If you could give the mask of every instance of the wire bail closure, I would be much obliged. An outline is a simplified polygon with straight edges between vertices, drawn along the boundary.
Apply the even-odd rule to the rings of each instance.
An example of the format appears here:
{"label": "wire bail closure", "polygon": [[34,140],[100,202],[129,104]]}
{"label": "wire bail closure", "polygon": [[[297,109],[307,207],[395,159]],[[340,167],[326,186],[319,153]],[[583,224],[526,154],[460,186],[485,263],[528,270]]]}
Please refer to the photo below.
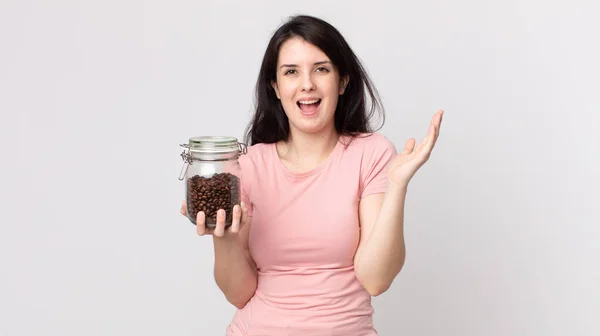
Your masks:
{"label": "wire bail closure", "polygon": [[[180,155],[184,163],[183,164],[179,177],[179,181],[183,181],[189,167],[192,163],[193,159],[192,155],[190,153],[190,144],[179,144],[183,149]],[[237,142],[238,154],[243,155],[247,154],[247,145],[241,142]]]}

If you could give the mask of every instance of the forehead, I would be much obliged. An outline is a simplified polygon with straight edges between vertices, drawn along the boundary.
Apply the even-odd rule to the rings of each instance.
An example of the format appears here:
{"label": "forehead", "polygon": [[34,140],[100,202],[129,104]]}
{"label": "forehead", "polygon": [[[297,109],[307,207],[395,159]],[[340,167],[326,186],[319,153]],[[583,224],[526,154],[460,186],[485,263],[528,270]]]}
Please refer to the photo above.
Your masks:
{"label": "forehead", "polygon": [[308,62],[331,61],[321,49],[299,37],[288,39],[288,40],[281,45],[279,53],[278,63],[289,63],[298,64],[304,62]]}

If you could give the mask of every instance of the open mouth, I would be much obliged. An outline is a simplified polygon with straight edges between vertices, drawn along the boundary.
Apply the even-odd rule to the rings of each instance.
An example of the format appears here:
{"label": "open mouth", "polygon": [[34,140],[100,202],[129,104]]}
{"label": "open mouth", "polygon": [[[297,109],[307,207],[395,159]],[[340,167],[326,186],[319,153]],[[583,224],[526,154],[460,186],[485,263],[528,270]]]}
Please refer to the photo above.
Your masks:
{"label": "open mouth", "polygon": [[311,113],[315,111],[319,106],[321,102],[321,99],[315,99],[313,100],[298,101],[297,103],[298,107],[304,112],[307,113]]}

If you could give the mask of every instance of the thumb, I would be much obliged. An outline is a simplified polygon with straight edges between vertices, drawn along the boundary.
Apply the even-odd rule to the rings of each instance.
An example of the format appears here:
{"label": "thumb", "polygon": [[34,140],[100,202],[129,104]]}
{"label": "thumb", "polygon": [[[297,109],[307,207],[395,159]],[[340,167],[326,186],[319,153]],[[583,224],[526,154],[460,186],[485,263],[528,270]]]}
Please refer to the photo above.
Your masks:
{"label": "thumb", "polygon": [[186,215],[186,211],[187,211],[185,203],[185,200],[183,200],[181,206],[180,211],[182,215]]}
{"label": "thumb", "polygon": [[414,149],[416,141],[414,138],[409,138],[411,139],[408,139],[404,147],[402,154],[410,154]]}
{"label": "thumb", "polygon": [[243,201],[239,204],[241,205],[242,213],[242,223],[244,223],[248,222],[249,210],[249,209],[248,205],[244,202]]}

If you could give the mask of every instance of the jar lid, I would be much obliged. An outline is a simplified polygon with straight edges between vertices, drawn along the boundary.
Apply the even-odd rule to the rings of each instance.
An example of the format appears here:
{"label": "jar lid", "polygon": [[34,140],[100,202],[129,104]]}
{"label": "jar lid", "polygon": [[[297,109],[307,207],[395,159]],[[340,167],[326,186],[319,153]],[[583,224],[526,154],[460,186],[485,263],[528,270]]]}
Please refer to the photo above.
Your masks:
{"label": "jar lid", "polygon": [[182,145],[181,146],[188,149],[190,153],[194,154],[221,155],[235,155],[246,154],[246,144],[240,143],[236,137],[228,136],[196,136],[190,138],[188,144]]}
{"label": "jar lid", "polygon": [[183,152],[181,154],[182,159],[184,162],[180,175],[179,180],[183,180],[187,171],[188,165],[192,164],[193,160],[212,161],[219,161],[235,159],[242,155],[247,153],[247,148],[246,144],[238,142],[237,137],[225,136],[197,136],[189,139],[188,144],[181,144],[180,146],[184,148]]}
{"label": "jar lid", "polygon": [[197,136],[189,139],[189,149],[191,152],[206,153],[225,153],[236,152],[240,151],[240,145],[236,137],[226,136]]}

